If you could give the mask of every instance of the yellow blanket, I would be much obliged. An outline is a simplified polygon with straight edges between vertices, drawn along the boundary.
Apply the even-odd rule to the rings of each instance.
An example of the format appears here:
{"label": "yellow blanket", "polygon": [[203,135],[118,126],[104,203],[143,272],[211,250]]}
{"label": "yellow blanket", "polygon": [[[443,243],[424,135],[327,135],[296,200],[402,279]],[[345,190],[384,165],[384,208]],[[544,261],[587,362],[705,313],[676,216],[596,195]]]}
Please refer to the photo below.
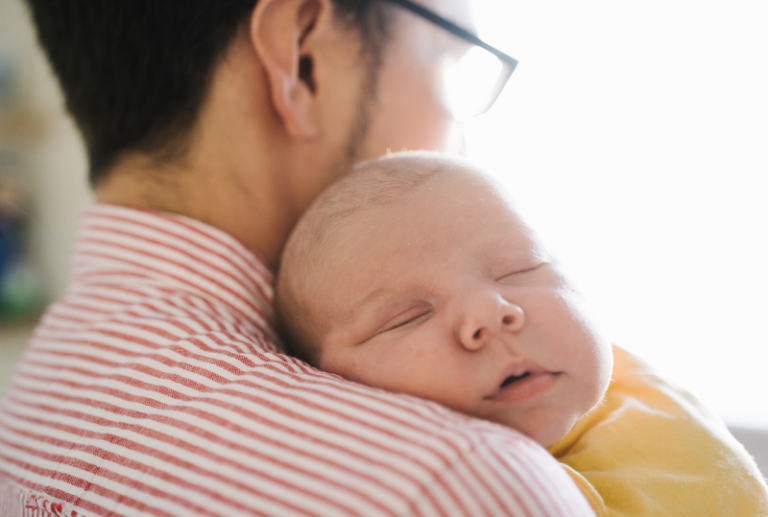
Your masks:
{"label": "yellow blanket", "polygon": [[689,394],[657,377],[648,366],[624,350],[614,346],[614,365],[613,380],[602,405],[585,416],[566,437],[549,450],[562,463],[592,504],[598,516],[732,516],[747,517],[768,516],[768,489],[754,461],[729,432],[720,419],[703,407]]}

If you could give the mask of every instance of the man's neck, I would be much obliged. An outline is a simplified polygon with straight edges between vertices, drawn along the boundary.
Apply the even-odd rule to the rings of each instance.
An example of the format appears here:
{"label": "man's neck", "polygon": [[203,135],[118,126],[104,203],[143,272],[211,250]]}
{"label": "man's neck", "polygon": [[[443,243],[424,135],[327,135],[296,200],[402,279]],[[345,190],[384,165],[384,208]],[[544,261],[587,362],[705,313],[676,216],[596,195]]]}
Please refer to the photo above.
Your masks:
{"label": "man's neck", "polygon": [[272,268],[276,267],[279,254],[296,217],[290,210],[290,201],[281,189],[279,184],[261,179],[256,172],[245,176],[251,184],[243,184],[244,175],[232,170],[233,162],[221,161],[219,167],[215,169],[205,160],[182,161],[171,164],[159,163],[143,155],[132,155],[123,159],[112,169],[96,188],[96,199],[98,203],[116,205],[139,209],[174,213],[195,219],[217,228],[231,235],[252,251],[262,256]]}
{"label": "man's neck", "polygon": [[[139,153],[127,153],[109,170],[96,189],[97,202],[180,214],[206,223],[231,235],[275,268],[281,251],[291,229],[304,210],[321,190],[346,171],[360,157],[348,155],[350,137],[359,138],[356,125],[360,117],[360,103],[350,102],[343,93],[334,95],[334,91],[349,92],[349,84],[358,84],[365,70],[356,68],[327,86],[323,103],[314,102],[302,111],[313,114],[319,122],[317,134],[292,134],[285,117],[276,109],[265,69],[257,58],[248,32],[244,31],[235,41],[217,69],[205,101],[189,134],[184,156],[168,164]],[[352,47],[347,58],[353,63],[359,59],[358,51]]]}

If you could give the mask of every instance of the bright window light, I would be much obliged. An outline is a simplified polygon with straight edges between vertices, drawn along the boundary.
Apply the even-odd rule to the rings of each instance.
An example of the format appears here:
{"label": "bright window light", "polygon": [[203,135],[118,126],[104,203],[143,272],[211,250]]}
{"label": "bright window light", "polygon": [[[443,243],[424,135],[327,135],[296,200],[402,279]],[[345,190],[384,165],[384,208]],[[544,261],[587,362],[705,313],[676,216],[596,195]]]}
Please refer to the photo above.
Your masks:
{"label": "bright window light", "polygon": [[497,172],[536,228],[550,241],[598,312],[614,342],[643,357],[668,378],[689,390],[732,425],[768,427],[768,101],[767,32],[768,3],[756,1],[705,3],[690,0],[633,2],[504,2],[478,0],[474,9],[480,35],[521,61],[494,108],[466,125],[469,157]]}
{"label": "bright window light", "polygon": [[502,71],[502,62],[494,55],[488,51],[479,47],[471,47],[460,59],[447,63],[444,77],[447,101],[449,107],[457,120],[466,120],[476,114],[487,105],[490,93]]}

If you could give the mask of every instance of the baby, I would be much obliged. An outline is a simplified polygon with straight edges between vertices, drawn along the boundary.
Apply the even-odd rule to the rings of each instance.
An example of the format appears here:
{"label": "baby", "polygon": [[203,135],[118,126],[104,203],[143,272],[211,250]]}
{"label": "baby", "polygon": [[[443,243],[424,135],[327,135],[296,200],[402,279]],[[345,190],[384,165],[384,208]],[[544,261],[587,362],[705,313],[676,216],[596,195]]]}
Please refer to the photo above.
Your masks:
{"label": "baby", "polygon": [[407,154],[368,162],[325,192],[300,222],[285,248],[277,288],[278,310],[291,337],[292,351],[319,368],[361,383],[432,400],[458,411],[513,427],[547,447],[561,439],[585,413],[598,404],[607,388],[612,368],[611,344],[595,330],[579,296],[531,230],[486,179],[463,164],[429,155]]}
{"label": "baby", "polygon": [[[364,163],[320,195],[294,229],[284,251],[276,287],[276,306],[290,351],[319,368],[360,383],[431,400],[465,414],[513,427],[549,449],[565,464],[600,516],[610,508],[632,514],[704,515],[713,510],[719,515],[757,515],[768,508],[768,495],[753,462],[714,417],[657,378],[623,350],[613,348],[594,323],[582,299],[554,259],[504,196],[482,175],[466,163],[428,153],[403,153]],[[690,472],[645,441],[655,440],[654,431],[661,434],[673,456],[679,451],[698,472],[707,464],[700,486],[692,482]],[[724,500],[712,501],[712,484],[724,483],[750,489],[758,497],[738,495],[741,511]],[[631,481],[633,465],[646,477],[657,475],[647,458],[657,453],[660,472],[679,474],[685,493],[668,476],[649,482]],[[697,458],[691,458],[685,440],[698,440],[700,435],[709,438],[696,444]],[[731,463],[728,469],[720,467],[720,455]],[[633,482],[641,493],[630,498]],[[665,426],[671,419],[681,425]]]}

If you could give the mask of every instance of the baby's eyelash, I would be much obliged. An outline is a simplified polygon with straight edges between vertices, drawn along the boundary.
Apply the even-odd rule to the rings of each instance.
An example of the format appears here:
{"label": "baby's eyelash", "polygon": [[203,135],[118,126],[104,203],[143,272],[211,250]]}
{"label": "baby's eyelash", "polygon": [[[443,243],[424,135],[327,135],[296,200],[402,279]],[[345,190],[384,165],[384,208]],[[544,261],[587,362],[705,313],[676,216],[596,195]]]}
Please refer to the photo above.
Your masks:
{"label": "baby's eyelash", "polygon": [[502,280],[511,276],[518,275],[526,273],[531,272],[538,269],[547,264],[547,262],[542,262],[532,267],[512,272],[504,275],[496,279],[496,281]]}
{"label": "baby's eyelash", "polygon": [[403,327],[433,313],[431,308],[428,309],[424,307],[419,307],[417,308],[409,309],[398,315],[383,325],[375,334],[378,334]]}

